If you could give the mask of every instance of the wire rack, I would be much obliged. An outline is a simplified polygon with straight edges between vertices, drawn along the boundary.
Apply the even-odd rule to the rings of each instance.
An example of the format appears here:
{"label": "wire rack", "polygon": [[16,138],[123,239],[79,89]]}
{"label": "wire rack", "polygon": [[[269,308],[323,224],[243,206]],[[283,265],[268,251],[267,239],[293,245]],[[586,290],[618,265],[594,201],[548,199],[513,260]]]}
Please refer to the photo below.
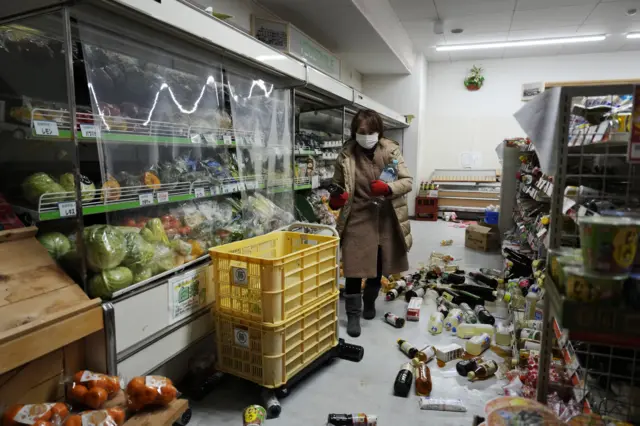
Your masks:
{"label": "wire rack", "polygon": [[[532,185],[549,197],[551,204],[551,221],[549,229],[549,250],[553,251],[562,247],[580,247],[579,222],[584,216],[640,213],[640,166],[626,161],[631,124],[634,86],[630,85],[561,88],[556,133],[551,149],[556,161],[555,173],[548,183],[536,183]],[[640,331],[637,326],[640,312],[628,306],[623,294],[603,297],[587,280],[588,292],[579,292],[562,282],[555,283],[548,273],[545,288],[544,328],[540,358],[540,367],[537,394],[538,401],[545,403],[554,386],[549,380],[554,356],[561,352],[570,382],[568,386],[573,397],[582,404],[583,410],[620,420],[640,422],[640,368],[638,356],[640,345]]]}

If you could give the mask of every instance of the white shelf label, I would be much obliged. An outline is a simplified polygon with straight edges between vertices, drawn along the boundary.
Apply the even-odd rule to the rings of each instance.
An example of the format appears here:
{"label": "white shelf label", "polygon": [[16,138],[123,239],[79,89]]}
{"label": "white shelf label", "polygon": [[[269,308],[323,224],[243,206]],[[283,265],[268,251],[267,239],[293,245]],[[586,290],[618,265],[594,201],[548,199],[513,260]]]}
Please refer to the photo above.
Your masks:
{"label": "white shelf label", "polygon": [[195,135],[191,135],[191,142],[194,143],[201,143],[201,135],[199,134],[193,134]]}
{"label": "white shelf label", "polygon": [[234,183],[229,183],[224,185],[224,191],[225,193],[229,193],[236,192],[237,190],[237,185]]}
{"label": "white shelf label", "polygon": [[76,216],[76,202],[74,201],[71,201],[67,202],[62,202],[58,204],[59,213],[61,218],[68,217],[72,217]]}
{"label": "white shelf label", "polygon": [[92,124],[80,124],[81,133],[82,137],[89,138],[95,138],[97,137],[97,133],[96,126]]}
{"label": "white shelf label", "polygon": [[201,187],[199,187],[194,189],[194,194],[196,198],[200,198],[205,196],[205,188]]}
{"label": "white shelf label", "polygon": [[254,190],[256,187],[256,182],[254,181],[247,181],[246,183],[245,181],[245,186],[246,190]]}
{"label": "white shelf label", "polygon": [[169,201],[169,195],[167,191],[157,192],[157,199],[158,203],[164,203]]}
{"label": "white shelf label", "polygon": [[227,134],[223,136],[223,140],[225,145],[229,145],[233,144],[232,136]]}
{"label": "white shelf label", "polygon": [[49,136],[59,136],[59,132],[58,127],[56,122],[50,121],[34,120],[33,122],[36,135]]}
{"label": "white shelf label", "polygon": [[144,194],[139,194],[139,201],[141,206],[153,205],[153,193],[142,193]]}
{"label": "white shelf label", "polygon": [[216,144],[216,139],[213,133],[207,133],[203,135],[205,140],[208,144]]}

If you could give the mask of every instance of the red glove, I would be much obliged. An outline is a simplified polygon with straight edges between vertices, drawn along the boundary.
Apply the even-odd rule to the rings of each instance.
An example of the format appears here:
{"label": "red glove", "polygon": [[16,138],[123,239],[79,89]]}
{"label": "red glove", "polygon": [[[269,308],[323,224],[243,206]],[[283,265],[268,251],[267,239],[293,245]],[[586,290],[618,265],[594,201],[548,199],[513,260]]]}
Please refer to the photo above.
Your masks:
{"label": "red glove", "polygon": [[380,180],[375,180],[371,182],[371,195],[376,196],[385,196],[390,194],[391,192],[390,188],[387,183],[384,182]]}
{"label": "red glove", "polygon": [[346,191],[341,194],[336,196],[331,196],[329,201],[329,205],[332,210],[338,210],[342,208],[347,202],[349,197],[349,195]]}

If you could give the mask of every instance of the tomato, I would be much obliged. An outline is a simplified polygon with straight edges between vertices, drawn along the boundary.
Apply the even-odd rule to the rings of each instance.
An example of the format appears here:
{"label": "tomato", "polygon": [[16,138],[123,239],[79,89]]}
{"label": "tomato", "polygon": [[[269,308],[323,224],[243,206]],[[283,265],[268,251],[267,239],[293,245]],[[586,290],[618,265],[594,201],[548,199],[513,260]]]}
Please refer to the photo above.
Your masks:
{"label": "tomato", "polygon": [[135,219],[131,218],[125,220],[124,226],[133,227],[137,226],[136,225],[136,223]]}
{"label": "tomato", "polygon": [[182,235],[186,235],[190,233],[191,232],[191,228],[188,226],[184,226],[179,229],[179,233]]}

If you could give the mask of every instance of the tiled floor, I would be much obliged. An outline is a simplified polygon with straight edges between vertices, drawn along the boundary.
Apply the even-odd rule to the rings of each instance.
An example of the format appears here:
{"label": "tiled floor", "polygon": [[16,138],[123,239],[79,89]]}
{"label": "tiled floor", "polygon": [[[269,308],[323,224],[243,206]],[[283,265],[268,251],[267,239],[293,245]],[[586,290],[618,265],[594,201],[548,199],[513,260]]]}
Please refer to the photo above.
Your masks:
{"label": "tiled floor", "polygon": [[[340,336],[365,348],[365,357],[359,364],[339,359],[318,371],[292,390],[290,396],[281,400],[283,414],[277,419],[268,420],[267,424],[274,426],[324,426],[329,413],[363,412],[378,415],[378,425],[471,425],[473,416],[481,414],[486,401],[498,395],[501,385],[494,379],[473,384],[459,376],[447,377],[448,372],[456,367],[454,361],[439,369],[434,360],[429,363],[433,381],[432,398],[460,398],[469,410],[465,413],[418,410],[418,397],[400,398],[392,396],[392,384],[399,369],[408,359],[397,349],[396,340],[402,338],[419,345],[428,343],[438,346],[452,342],[465,343],[447,332],[433,336],[426,331],[429,314],[436,307],[428,303],[423,305],[420,323],[409,323],[402,329],[395,329],[380,320],[380,314],[386,311],[404,314],[406,303],[402,301],[386,302],[379,297],[377,304],[379,317],[371,321],[362,320],[363,335],[356,339],[348,338],[344,328],[346,322],[342,305],[340,315]],[[411,268],[416,269],[421,262],[425,262],[433,250],[453,255],[464,270],[485,267],[501,268],[501,255],[477,252],[464,247],[464,230],[445,222],[412,222],[414,245],[409,257]],[[229,376],[219,388],[210,393],[204,400],[192,404],[194,414],[189,426],[236,426],[242,424],[242,411],[247,405],[260,404],[260,388]],[[453,239],[453,246],[441,247],[440,240]],[[499,359],[490,350],[484,354]]]}

